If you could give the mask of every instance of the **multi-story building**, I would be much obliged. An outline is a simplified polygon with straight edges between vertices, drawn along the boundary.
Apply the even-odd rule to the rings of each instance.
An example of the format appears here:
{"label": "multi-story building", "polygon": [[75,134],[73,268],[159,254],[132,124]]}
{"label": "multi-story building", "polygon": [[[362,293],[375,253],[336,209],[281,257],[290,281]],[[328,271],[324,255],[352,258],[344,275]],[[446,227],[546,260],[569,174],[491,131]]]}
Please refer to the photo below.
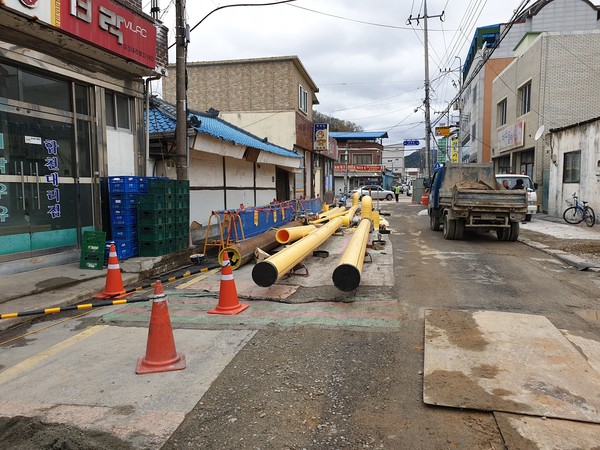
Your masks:
{"label": "multi-story building", "polygon": [[353,189],[362,185],[373,184],[381,185],[385,188],[390,188],[386,185],[391,183],[391,175],[389,182],[382,162],[382,156],[384,149],[381,139],[388,138],[387,131],[377,132],[330,132],[331,137],[337,141],[338,151],[338,160],[335,166],[335,178],[334,185],[336,193],[343,192],[349,192]]}
{"label": "multi-story building", "polygon": [[553,166],[552,153],[544,145],[544,140],[550,129],[558,129],[595,118],[600,116],[600,104],[597,99],[600,88],[600,77],[594,75],[600,72],[600,59],[597,52],[600,47],[600,31],[582,33],[535,33],[533,37],[527,34],[515,51],[516,58],[494,79],[491,98],[492,106],[491,120],[493,132],[491,138],[491,156],[498,173],[523,173],[529,175],[538,185],[538,200],[541,196],[542,211],[547,212],[549,203],[550,170]]}
{"label": "multi-story building", "polygon": [[400,181],[405,179],[404,166],[404,153],[405,149],[403,143],[396,143],[398,144],[385,145],[382,154],[382,161],[385,168],[392,173],[395,179]]}
{"label": "multi-story building", "polygon": [[600,30],[599,8],[587,0],[538,0],[511,22],[477,28],[462,69],[463,89],[459,100],[461,113],[460,123],[459,151],[462,162],[490,162],[492,157],[491,152],[491,137],[495,128],[491,117],[495,107],[491,99],[492,82],[515,58],[515,50],[523,39],[530,40],[535,38],[535,33],[544,32],[564,32]]}
{"label": "multi-story building", "polygon": [[[318,88],[297,56],[202,62],[191,62],[187,64],[188,87],[187,96],[189,107],[203,112],[213,108],[219,111],[221,118],[257,136],[263,136],[270,142],[288,149],[292,149],[303,157],[302,169],[292,172],[283,167],[278,168],[277,176],[282,179],[290,177],[293,190],[285,200],[290,198],[324,196],[326,187],[333,171],[334,156],[326,152],[315,152],[312,117],[313,105],[318,104]],[[167,100],[175,103],[175,77],[164,77],[163,82],[163,96]]]}
{"label": "multi-story building", "polygon": [[147,162],[144,134],[145,77],[161,76],[167,63],[167,31],[158,21],[143,13],[141,0],[48,1],[32,2],[5,0],[0,3],[0,273],[27,270],[77,259],[82,233],[87,230],[102,229],[100,179],[112,175],[145,175]]}

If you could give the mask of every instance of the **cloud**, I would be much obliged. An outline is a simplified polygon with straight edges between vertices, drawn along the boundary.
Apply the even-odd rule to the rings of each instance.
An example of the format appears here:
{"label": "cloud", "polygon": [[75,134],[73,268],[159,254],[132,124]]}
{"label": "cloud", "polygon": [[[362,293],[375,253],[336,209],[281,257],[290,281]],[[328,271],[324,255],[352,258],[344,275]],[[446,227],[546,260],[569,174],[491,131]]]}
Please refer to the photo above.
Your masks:
{"label": "cloud", "polygon": [[[354,121],[368,130],[386,131],[391,128],[388,144],[424,136],[423,111],[414,112],[415,107],[422,105],[424,97],[424,45],[423,20],[412,20],[412,27],[405,25],[409,16],[416,17],[423,14],[421,1],[378,0],[369,2],[362,0],[299,0],[293,3],[273,6],[228,8],[215,12],[193,31],[188,49],[188,61],[204,61],[297,55],[320,90],[318,110],[341,119]],[[441,73],[440,69],[457,69],[459,64],[457,56],[464,60],[476,27],[508,21],[521,1],[498,2],[462,0],[431,0],[427,2],[429,16],[440,15],[445,6],[444,23],[437,18],[429,19],[431,98],[433,111],[444,109],[458,91],[452,85],[453,73]],[[190,26],[194,26],[215,8],[237,2],[197,2],[187,1],[187,18]],[[174,6],[162,19],[171,32],[170,43],[174,42]],[[169,60],[175,61],[173,48]]]}

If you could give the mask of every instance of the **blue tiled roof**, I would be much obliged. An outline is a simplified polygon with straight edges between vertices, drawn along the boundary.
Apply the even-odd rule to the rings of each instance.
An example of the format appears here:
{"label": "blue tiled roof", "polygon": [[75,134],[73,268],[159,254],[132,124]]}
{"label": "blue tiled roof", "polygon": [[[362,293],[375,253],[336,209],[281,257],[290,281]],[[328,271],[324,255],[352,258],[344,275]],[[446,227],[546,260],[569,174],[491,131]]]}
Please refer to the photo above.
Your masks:
{"label": "blue tiled roof", "polygon": [[[188,119],[190,124],[197,132],[240,145],[253,148],[282,156],[296,158],[302,158],[298,154],[284,148],[265,141],[252,134],[221,119],[208,114],[194,111],[189,111]],[[175,106],[159,99],[152,99],[151,102],[149,115],[150,121],[149,129],[151,134],[170,133],[174,133],[176,126],[176,110]]]}
{"label": "blue tiled roof", "polygon": [[340,140],[363,140],[384,138],[388,138],[388,135],[386,131],[380,131],[376,132],[330,132],[329,134],[332,138]]}

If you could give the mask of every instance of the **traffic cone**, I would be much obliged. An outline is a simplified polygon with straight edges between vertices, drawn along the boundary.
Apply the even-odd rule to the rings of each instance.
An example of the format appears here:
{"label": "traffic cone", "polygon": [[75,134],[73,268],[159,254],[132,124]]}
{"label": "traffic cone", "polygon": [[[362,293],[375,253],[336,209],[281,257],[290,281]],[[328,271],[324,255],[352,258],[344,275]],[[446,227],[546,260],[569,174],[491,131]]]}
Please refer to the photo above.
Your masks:
{"label": "traffic cone", "polygon": [[115,246],[116,245],[112,244],[110,246],[106,281],[104,291],[100,294],[97,295],[93,298],[104,299],[108,298],[117,299],[121,299],[133,294],[134,292],[126,293],[121,276],[121,272]]}
{"label": "traffic cone", "polygon": [[229,257],[227,252],[222,252],[222,271],[219,295],[219,300],[218,304],[215,308],[208,311],[209,314],[216,314],[235,315],[247,309],[250,305],[246,304],[241,304],[239,301]]}
{"label": "traffic cone", "polygon": [[184,355],[176,352],[167,303],[162,284],[159,279],[155,285],[149,329],[146,353],[144,357],[138,359],[136,370],[136,374],[142,374],[181,370],[185,369],[186,365],[186,360]]}

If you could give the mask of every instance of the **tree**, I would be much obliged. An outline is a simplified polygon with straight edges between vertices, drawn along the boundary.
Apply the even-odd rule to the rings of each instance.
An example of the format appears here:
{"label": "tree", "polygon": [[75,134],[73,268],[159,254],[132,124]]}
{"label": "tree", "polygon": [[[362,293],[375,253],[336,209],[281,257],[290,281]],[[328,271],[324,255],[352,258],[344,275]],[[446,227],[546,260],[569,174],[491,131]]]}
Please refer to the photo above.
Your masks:
{"label": "tree", "polygon": [[313,123],[329,123],[329,132],[337,132],[360,131],[364,131],[363,127],[350,121],[340,119],[320,113],[316,109],[313,113]]}

